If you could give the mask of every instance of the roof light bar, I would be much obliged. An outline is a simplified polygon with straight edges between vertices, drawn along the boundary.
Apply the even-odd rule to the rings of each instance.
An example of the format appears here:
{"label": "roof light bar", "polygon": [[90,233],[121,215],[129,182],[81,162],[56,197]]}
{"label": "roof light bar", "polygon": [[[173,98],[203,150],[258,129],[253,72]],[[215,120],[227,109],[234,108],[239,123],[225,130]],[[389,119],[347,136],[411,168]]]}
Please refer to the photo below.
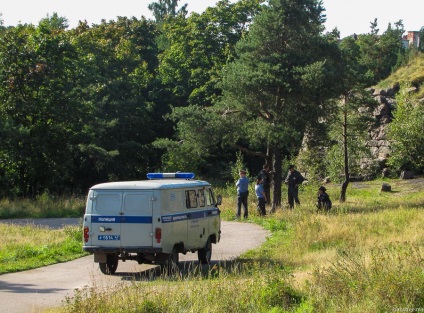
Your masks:
{"label": "roof light bar", "polygon": [[192,179],[196,176],[195,175],[194,173],[186,172],[179,172],[175,173],[148,173],[147,176],[148,179],[156,179],[173,178],[188,179]]}

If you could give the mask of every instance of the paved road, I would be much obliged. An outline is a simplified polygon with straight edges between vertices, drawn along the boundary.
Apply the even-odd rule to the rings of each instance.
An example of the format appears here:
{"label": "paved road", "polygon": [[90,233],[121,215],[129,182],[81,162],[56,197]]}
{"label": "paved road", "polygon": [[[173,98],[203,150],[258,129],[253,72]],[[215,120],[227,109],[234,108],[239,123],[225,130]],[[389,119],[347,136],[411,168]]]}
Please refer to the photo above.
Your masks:
{"label": "paved road", "polygon": [[[66,297],[72,297],[75,289],[81,289],[87,286],[111,286],[127,281],[151,279],[160,274],[158,268],[150,265],[139,265],[136,261],[119,262],[116,274],[112,276],[108,276],[101,274],[97,264],[93,263],[93,256],[88,256],[73,261],[44,267],[37,269],[16,273],[0,275],[0,312],[16,313],[39,312],[47,308],[61,306]],[[227,222],[223,221],[221,240],[218,244],[213,245],[212,263],[233,259],[242,253],[253,248],[260,246],[266,239],[268,232],[256,225],[247,223]],[[79,219],[41,219],[39,220],[15,220],[16,223],[25,224],[29,223],[34,224],[48,225],[55,228],[70,224],[78,225]],[[180,254],[180,262],[182,268],[190,266],[196,259],[195,266],[197,262],[197,254],[189,253],[185,255]]]}

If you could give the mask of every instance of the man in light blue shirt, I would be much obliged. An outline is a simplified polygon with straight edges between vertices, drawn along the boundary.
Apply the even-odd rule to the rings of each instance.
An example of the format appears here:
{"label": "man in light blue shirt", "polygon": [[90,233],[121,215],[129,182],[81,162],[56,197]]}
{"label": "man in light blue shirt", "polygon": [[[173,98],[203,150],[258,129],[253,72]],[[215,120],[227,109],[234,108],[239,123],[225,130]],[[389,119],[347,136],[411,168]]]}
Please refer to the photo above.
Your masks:
{"label": "man in light blue shirt", "polygon": [[244,218],[248,218],[248,194],[249,180],[246,176],[246,170],[243,169],[239,171],[240,178],[239,179],[236,183],[237,191],[237,212],[236,216],[238,219],[241,215],[241,206],[243,203],[244,211]]}
{"label": "man in light blue shirt", "polygon": [[262,177],[258,177],[256,181],[255,190],[256,195],[258,200],[258,211],[261,216],[265,216],[266,215],[266,211],[265,207],[267,199],[266,193],[262,183],[263,183],[263,179]]}

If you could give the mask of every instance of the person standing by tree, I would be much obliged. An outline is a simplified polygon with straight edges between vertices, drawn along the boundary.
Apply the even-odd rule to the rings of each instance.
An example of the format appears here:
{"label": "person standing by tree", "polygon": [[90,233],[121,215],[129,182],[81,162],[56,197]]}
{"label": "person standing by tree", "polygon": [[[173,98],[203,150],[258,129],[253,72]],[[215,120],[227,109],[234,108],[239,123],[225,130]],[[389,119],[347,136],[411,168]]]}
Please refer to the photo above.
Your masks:
{"label": "person standing by tree", "polygon": [[258,175],[257,179],[258,178],[262,178],[262,184],[266,197],[266,204],[270,204],[270,191],[271,175],[269,171],[269,165],[264,163],[263,168]]}
{"label": "person standing by tree", "polygon": [[248,194],[249,180],[246,176],[246,170],[242,169],[239,172],[240,179],[236,182],[237,192],[237,212],[236,217],[240,219],[241,213],[241,205],[243,205],[244,209],[244,218],[248,218]]}
{"label": "person standing by tree", "polygon": [[265,192],[263,184],[263,178],[258,176],[256,180],[255,191],[258,201],[258,206],[257,208],[260,215],[261,216],[265,216],[266,214],[265,205],[268,199],[265,193]]}
{"label": "person standing by tree", "polygon": [[285,180],[285,184],[289,185],[288,186],[288,200],[290,209],[294,209],[294,203],[295,201],[297,205],[301,205],[298,196],[298,186],[306,179],[295,169],[294,165],[290,165],[289,168],[289,172]]}

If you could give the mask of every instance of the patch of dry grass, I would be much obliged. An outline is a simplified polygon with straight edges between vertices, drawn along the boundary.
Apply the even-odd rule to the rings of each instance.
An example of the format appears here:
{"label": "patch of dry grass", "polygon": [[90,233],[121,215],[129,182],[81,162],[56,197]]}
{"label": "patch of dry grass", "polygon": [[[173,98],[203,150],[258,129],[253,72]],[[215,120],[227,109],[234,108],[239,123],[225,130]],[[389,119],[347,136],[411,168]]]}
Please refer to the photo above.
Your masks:
{"label": "patch of dry grass", "polygon": [[62,241],[63,235],[63,231],[57,230],[50,230],[44,227],[32,225],[19,226],[11,224],[0,224],[0,237],[4,239],[0,241],[0,250],[14,249],[12,247],[20,246],[33,245],[39,243],[43,243],[56,244]]}

